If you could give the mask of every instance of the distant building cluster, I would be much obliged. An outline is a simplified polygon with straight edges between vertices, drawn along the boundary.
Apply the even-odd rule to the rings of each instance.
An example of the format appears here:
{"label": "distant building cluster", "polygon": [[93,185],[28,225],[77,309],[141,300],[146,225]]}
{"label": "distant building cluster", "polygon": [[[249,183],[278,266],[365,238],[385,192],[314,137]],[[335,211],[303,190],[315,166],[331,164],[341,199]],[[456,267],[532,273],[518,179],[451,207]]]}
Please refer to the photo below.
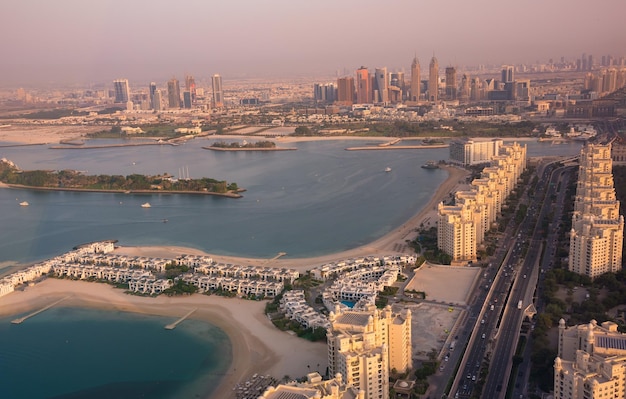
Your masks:
{"label": "distant building cluster", "polygon": [[570,236],[569,270],[593,278],[608,272],[615,272],[622,269],[622,260],[624,217],[619,214],[620,203],[616,198],[612,169],[611,145],[586,144],[581,150],[579,160],[580,164]]}
{"label": "distant building cluster", "polygon": [[481,177],[471,181],[472,189],[468,191],[459,191],[455,193],[454,205],[445,205],[442,201],[438,206],[438,223],[437,227],[438,241],[438,248],[451,257],[452,264],[461,265],[476,261],[477,246],[483,242],[484,236],[499,215],[505,198],[511,193],[521,175],[526,168],[526,147],[515,143],[510,145],[501,145],[499,154],[493,157],[489,166],[483,169]]}
{"label": "distant building cluster", "polygon": [[626,335],[618,331],[618,325],[609,321],[604,322],[599,325],[594,319],[588,324],[583,324],[567,328],[565,322],[562,318],[559,323],[558,355],[554,362],[554,399],[587,399],[620,398],[626,397]]}
{"label": "distant building cluster", "polygon": [[457,77],[457,68],[453,66],[446,67],[444,76],[440,76],[439,60],[433,56],[429,64],[428,79],[422,81],[421,66],[416,56],[412,61],[410,78],[406,82],[404,72],[388,72],[386,67],[376,68],[372,74],[365,66],[356,71],[355,77],[345,76],[338,78],[336,83],[314,84],[313,98],[317,104],[335,104],[345,106],[356,104],[378,104],[382,105],[403,104],[414,106],[420,104],[436,104],[443,101],[453,103],[463,103],[483,101],[508,101],[529,105],[531,100],[530,80],[515,80],[515,66],[506,65],[502,67],[500,80],[494,79],[483,79],[464,74],[460,80]]}

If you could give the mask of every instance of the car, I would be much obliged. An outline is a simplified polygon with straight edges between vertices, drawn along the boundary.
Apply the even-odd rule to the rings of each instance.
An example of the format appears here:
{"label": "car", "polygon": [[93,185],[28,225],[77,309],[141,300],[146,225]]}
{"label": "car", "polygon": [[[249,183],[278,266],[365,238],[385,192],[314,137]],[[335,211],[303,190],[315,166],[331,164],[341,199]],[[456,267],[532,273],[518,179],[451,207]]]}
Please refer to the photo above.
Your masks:
{"label": "car", "polygon": [[485,321],[483,318],[481,321],[481,324],[484,324],[485,322]]}
{"label": "car", "polygon": [[447,356],[445,356],[444,361],[447,361],[445,362],[449,361],[449,357]]}
{"label": "car", "polygon": [[471,375],[468,373],[466,377],[467,379],[471,379]]}
{"label": "car", "polygon": [[474,374],[472,377],[472,381],[476,381],[476,377]]}
{"label": "car", "polygon": [[444,365],[441,365],[439,368],[440,371],[443,371],[444,369]]}
{"label": "car", "polygon": [[483,332],[482,337],[482,339],[485,339],[485,335]]}

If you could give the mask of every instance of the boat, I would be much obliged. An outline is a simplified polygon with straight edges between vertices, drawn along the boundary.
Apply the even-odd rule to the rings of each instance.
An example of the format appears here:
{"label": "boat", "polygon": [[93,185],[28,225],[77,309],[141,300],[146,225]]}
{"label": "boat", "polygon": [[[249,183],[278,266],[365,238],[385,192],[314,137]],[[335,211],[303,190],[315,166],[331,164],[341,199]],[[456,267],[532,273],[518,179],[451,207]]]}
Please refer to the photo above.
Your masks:
{"label": "boat", "polygon": [[422,165],[421,167],[425,169],[438,169],[439,167],[435,161],[427,161],[427,163]]}
{"label": "boat", "polygon": [[29,206],[29,203],[26,201],[22,201],[24,202],[20,202],[19,205],[22,206]]}
{"label": "boat", "polygon": [[385,173],[386,171],[387,173],[392,171],[393,170],[389,167],[386,167],[385,169]]}
{"label": "boat", "polygon": [[143,204],[140,206],[144,208],[149,208],[151,207],[150,203],[147,202]]}

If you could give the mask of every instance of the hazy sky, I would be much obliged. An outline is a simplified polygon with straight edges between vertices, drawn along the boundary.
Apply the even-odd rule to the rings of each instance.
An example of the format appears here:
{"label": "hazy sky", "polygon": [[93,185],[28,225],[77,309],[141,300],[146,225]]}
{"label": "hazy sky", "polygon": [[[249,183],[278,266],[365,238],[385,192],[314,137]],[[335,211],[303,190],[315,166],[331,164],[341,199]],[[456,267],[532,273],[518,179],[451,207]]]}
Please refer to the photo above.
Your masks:
{"label": "hazy sky", "polygon": [[187,73],[202,79],[219,72],[224,78],[247,76],[252,77],[301,75],[334,76],[336,71],[353,70],[362,65],[371,68],[386,66],[391,70],[404,68],[408,73],[412,59],[416,53],[424,70],[435,52],[441,68],[448,65],[504,64],[541,61],[592,54],[599,60],[603,54],[626,55],[625,0],[406,0],[112,0],[3,0],[0,4],[0,85],[22,84],[30,81],[105,82],[120,77],[143,81],[165,79],[175,75],[180,79]]}

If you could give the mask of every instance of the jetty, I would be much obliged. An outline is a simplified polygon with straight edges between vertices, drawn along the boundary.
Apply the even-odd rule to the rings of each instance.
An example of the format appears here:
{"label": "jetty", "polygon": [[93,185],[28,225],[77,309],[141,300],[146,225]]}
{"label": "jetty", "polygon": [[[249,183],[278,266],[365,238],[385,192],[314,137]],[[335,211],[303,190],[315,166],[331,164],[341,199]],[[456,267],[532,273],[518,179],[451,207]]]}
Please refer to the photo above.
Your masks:
{"label": "jetty", "polygon": [[165,326],[165,329],[170,330],[172,330],[176,328],[176,326],[187,318],[197,310],[197,308],[194,308],[188,312],[183,316],[177,320],[173,323],[169,324]]}
{"label": "jetty", "polygon": [[11,321],[12,324],[20,324],[25,321],[25,320],[45,311],[51,308],[61,302],[71,297],[71,295],[66,297],[65,297],[58,300],[38,310],[20,318]]}

